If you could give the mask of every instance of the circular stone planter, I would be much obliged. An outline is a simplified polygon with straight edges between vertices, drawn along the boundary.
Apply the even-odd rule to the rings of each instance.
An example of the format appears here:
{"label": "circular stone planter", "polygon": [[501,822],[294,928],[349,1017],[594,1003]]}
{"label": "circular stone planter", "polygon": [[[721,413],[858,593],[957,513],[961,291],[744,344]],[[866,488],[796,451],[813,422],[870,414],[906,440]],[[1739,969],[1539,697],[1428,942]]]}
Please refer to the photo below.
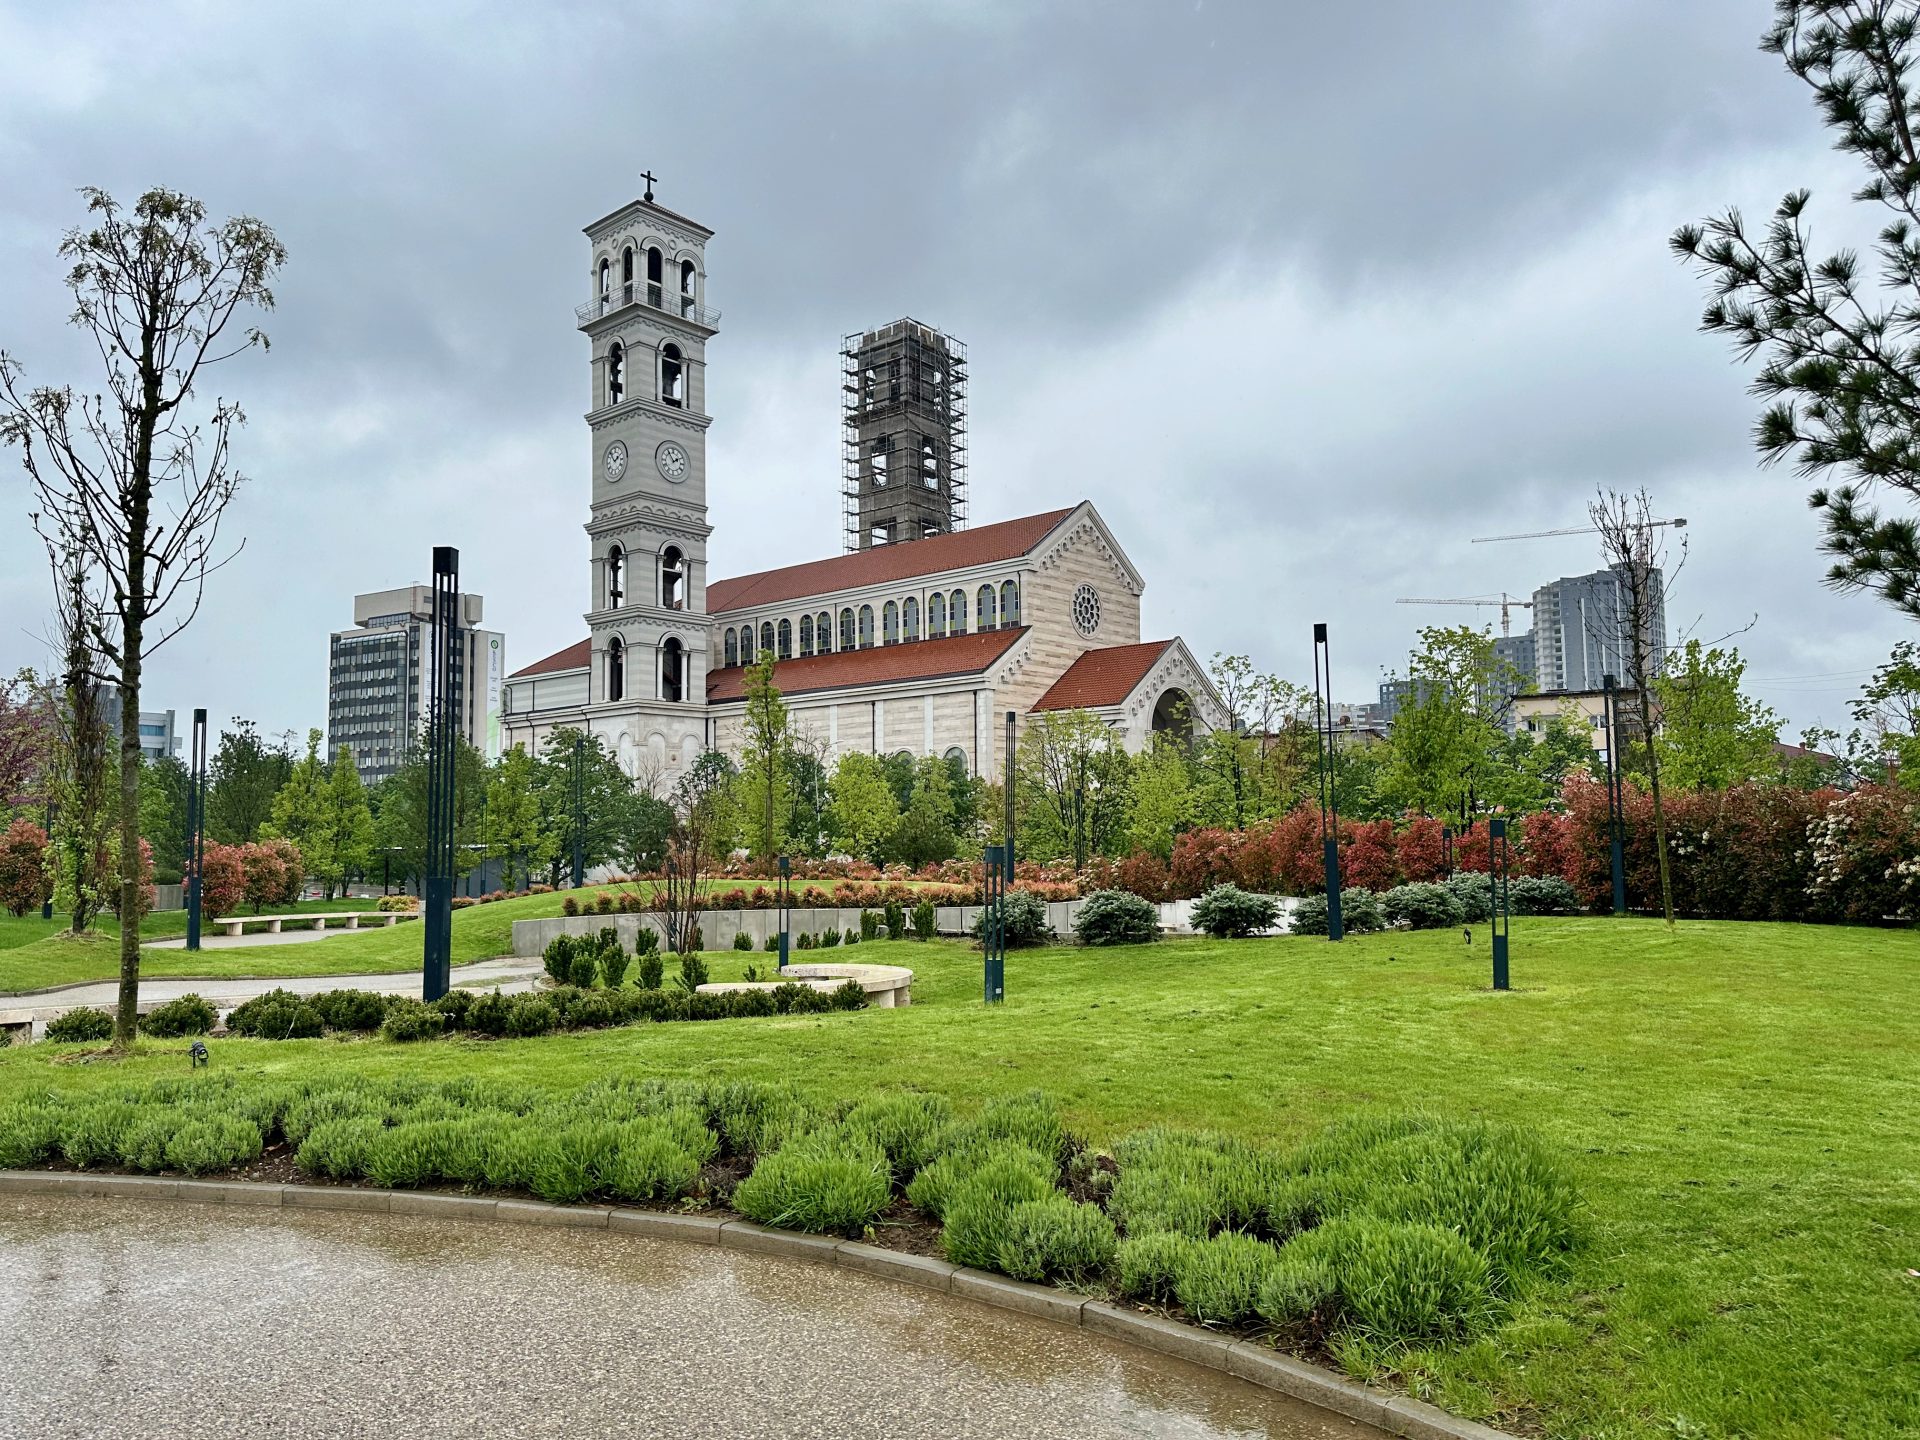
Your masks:
{"label": "circular stone planter", "polygon": [[910,1004],[913,972],[903,967],[854,964],[803,963],[792,964],[779,971],[779,980],[760,982],[711,982],[697,987],[702,994],[773,988],[782,983],[797,983],[822,992],[831,991],[850,979],[859,983],[867,995],[869,1005],[875,1008],[897,1008]]}

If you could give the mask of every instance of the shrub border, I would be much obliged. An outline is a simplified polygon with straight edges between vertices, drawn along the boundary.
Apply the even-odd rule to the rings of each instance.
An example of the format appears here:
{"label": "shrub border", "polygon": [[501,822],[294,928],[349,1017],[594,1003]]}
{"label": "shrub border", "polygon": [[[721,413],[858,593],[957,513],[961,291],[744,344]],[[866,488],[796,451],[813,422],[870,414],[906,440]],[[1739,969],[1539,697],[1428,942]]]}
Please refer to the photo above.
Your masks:
{"label": "shrub border", "polygon": [[868,1244],[763,1227],[744,1220],[602,1205],[565,1205],[426,1192],[235,1181],[184,1180],[78,1172],[0,1170],[0,1194],[47,1194],[432,1216],[455,1219],[607,1230],[837,1266],[1078,1328],[1223,1373],[1410,1440],[1516,1440],[1510,1435],[1410,1397],[1395,1395],[1337,1376],[1253,1342],[1232,1340],[1193,1326],[1055,1289]]}

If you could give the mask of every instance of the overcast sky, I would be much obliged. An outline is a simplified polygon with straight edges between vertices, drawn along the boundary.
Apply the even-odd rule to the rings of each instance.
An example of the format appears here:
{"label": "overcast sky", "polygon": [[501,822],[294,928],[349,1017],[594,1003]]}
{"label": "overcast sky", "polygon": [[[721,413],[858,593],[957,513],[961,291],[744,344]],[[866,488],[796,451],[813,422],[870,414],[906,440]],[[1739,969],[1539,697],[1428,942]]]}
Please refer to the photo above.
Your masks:
{"label": "overcast sky", "polygon": [[[1650,488],[1659,511],[1691,520],[1669,621],[1710,638],[1740,627],[1755,689],[1791,722],[1846,725],[1845,700],[1910,626],[1872,598],[1828,592],[1802,481],[1755,464],[1746,373],[1696,328],[1701,286],[1666,253],[1673,225],[1734,203],[1761,216],[1790,188],[1812,186],[1821,235],[1858,232],[1853,169],[1831,151],[1805,90],[1756,49],[1766,0],[1522,3],[896,3],[331,5],[0,3],[0,342],[39,381],[93,384],[54,250],[88,183],[125,198],[162,183],[272,224],[289,250],[267,354],[225,366],[216,387],[245,404],[244,488],[228,522],[245,551],[212,581],[204,614],[149,667],[148,706],[252,717],[269,731],[325,724],[327,632],[350,624],[352,594],[428,579],[431,545],[451,542],[518,669],[585,630],[588,347],[571,314],[588,290],[584,224],[634,197],[650,167],[660,202],[710,226],[708,300],[725,314],[708,356],[714,578],[838,552],[837,341],[844,332],[911,313],[970,345],[972,515],[976,524],[1092,498],[1146,577],[1145,629],[1309,681],[1311,621],[1330,621],[1340,697],[1367,700],[1425,623],[1494,622],[1497,612],[1399,607],[1394,598],[1516,592],[1598,567],[1592,536],[1477,547],[1471,537],[1578,524],[1596,487]],[[44,664],[50,587],[16,453],[0,453],[0,668]]]}

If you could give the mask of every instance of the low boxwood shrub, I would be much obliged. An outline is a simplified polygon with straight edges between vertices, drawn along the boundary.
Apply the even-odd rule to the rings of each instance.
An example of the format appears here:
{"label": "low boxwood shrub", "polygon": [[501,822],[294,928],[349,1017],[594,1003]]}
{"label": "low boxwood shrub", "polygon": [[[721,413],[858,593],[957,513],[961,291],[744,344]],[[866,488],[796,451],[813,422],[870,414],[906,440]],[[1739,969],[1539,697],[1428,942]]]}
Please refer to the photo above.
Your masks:
{"label": "low boxwood shrub", "polygon": [[468,1030],[470,1013],[480,997],[471,990],[463,989],[452,989],[431,1003],[430,1007],[445,1015],[448,1030]]}
{"label": "low boxwood shrub", "polygon": [[561,934],[549,941],[543,952],[543,963],[546,974],[557,984],[569,983],[576,944],[575,938],[567,934]]}
{"label": "low boxwood shrub", "polygon": [[767,989],[750,989],[731,992],[724,997],[729,1003],[729,1013],[734,1018],[755,1018],[771,1016],[777,1013],[777,1006],[771,991]]}
{"label": "low boxwood shrub", "polygon": [[1189,919],[1195,928],[1216,939],[1244,938],[1272,928],[1279,920],[1279,906],[1271,897],[1249,893],[1234,885],[1222,883],[1213,887],[1193,903]]}
{"label": "low boxwood shrub", "polygon": [[904,939],[906,935],[907,919],[904,907],[898,900],[890,900],[885,903],[883,914],[887,940],[899,941]]}
{"label": "low boxwood shrub", "polygon": [[434,1038],[446,1033],[448,1018],[447,1014],[411,997],[393,997],[380,1032],[384,1039],[396,1042],[410,1042]]}
{"label": "low boxwood shrub", "polygon": [[849,978],[826,994],[831,1009],[842,1011],[858,1010],[866,1007],[867,1003],[866,991],[858,980]]}
{"label": "low boxwood shrub", "polygon": [[[661,988],[664,971],[664,957],[655,944],[638,952],[636,958],[636,975],[638,987],[645,990],[656,991]],[[641,932],[642,936],[652,936],[654,932],[644,927]]]}
{"label": "low boxwood shrub", "polygon": [[832,1008],[828,995],[808,985],[788,981],[775,986],[770,993],[775,1012],[781,1014],[821,1013]]}
{"label": "low boxwood shrub", "polygon": [[892,1199],[892,1180],[887,1157],[880,1147],[862,1136],[821,1132],[791,1140],[758,1162],[751,1174],[733,1191],[732,1203],[742,1214],[760,1223],[813,1232],[859,1235]]}
{"label": "low boxwood shrub", "polygon": [[709,982],[708,968],[702,956],[696,951],[690,951],[680,956],[679,972],[676,978],[677,985],[685,992],[690,994],[697,991],[698,987]]}
{"label": "low boxwood shrub", "polygon": [[507,1035],[518,1038],[549,1034],[557,1025],[557,1015],[554,1006],[544,997],[524,995],[514,997],[508,1016]]}
{"label": "low boxwood shrub", "polygon": [[821,935],[819,941],[820,948],[836,948],[842,943],[842,936],[838,928],[826,930]]}
{"label": "low boxwood shrub", "polygon": [[1041,1198],[1014,1204],[1008,1212],[997,1252],[997,1268],[1014,1278],[1035,1282],[1083,1282],[1104,1271],[1113,1259],[1118,1242],[1113,1222],[1095,1205],[1076,1203],[1058,1191]]}
{"label": "low boxwood shrub", "polygon": [[307,1002],[320,1017],[326,1029],[338,1031],[370,1032],[379,1029],[385,1019],[390,997],[369,991],[349,989],[336,989],[308,997]]}
{"label": "low boxwood shrub", "polygon": [[320,1014],[305,998],[283,989],[274,989],[245,1002],[232,1011],[228,1019],[229,1030],[236,1034],[257,1038],[278,1040],[315,1037],[323,1032],[324,1022]]}
{"label": "low boxwood shrub", "polygon": [[1153,903],[1125,890],[1096,890],[1085,897],[1073,921],[1073,929],[1077,938],[1085,945],[1125,945],[1151,943],[1159,938],[1158,909]]}
{"label": "low boxwood shrub", "polygon": [[211,1031],[218,1020],[218,1014],[213,1006],[197,994],[190,993],[157,1006],[141,1019],[140,1026],[143,1031],[158,1038],[177,1038],[189,1035],[202,1035]]}
{"label": "low boxwood shrub", "polygon": [[732,943],[732,950],[750,952],[754,949],[752,939],[745,931],[737,932]]}
{"label": "low boxwood shrub", "polygon": [[568,977],[565,982],[581,990],[590,990],[598,983],[600,968],[599,954],[596,950],[584,947],[576,950],[570,961]]}
{"label": "low boxwood shrub", "polygon": [[583,995],[570,1007],[566,1019],[567,1028],[574,1029],[604,1028],[615,1023],[614,1005],[605,992],[595,991]]}
{"label": "low boxwood shrub", "polygon": [[[1032,891],[1015,889],[1007,892],[1002,902],[1005,908],[1006,942],[1009,948],[1040,945],[1055,938],[1055,932],[1047,917],[1046,901]],[[976,917],[971,933],[975,939],[982,939],[990,911],[984,906]]]}
{"label": "low boxwood shrub", "polygon": [[923,898],[914,905],[911,915],[911,921],[914,938],[921,941],[929,941],[934,938],[936,930],[936,911],[932,900]]}
{"label": "low boxwood shrub", "polygon": [[1417,930],[1456,927],[1464,923],[1465,911],[1459,900],[1447,886],[1437,883],[1410,883],[1394,887],[1380,894],[1380,908],[1388,923]]}
{"label": "low boxwood shrub", "polygon": [[65,1012],[47,1023],[45,1034],[46,1040],[63,1043],[100,1041],[111,1037],[114,1027],[113,1017],[104,1010],[88,1007],[80,1007]]}

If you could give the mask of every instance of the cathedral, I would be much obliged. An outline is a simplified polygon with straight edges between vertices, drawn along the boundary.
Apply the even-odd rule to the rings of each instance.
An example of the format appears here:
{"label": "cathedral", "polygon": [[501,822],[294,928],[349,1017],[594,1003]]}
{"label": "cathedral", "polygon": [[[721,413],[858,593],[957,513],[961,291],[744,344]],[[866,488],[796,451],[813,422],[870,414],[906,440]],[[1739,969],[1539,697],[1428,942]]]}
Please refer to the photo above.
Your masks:
{"label": "cathedral", "polygon": [[652,190],[589,226],[591,295],[575,314],[591,345],[589,583],[586,638],[507,677],[503,740],[533,751],[557,727],[580,727],[603,738],[632,776],[662,787],[709,748],[738,754],[748,667],[770,652],[794,731],[829,765],[850,750],[959,758],[974,775],[997,775],[1010,712],[1017,732],[1035,714],[1081,708],[1110,724],[1129,750],[1142,749],[1158,729],[1189,735],[1226,723],[1225,708],[1182,639],[1142,641],[1139,605],[1145,582],[1091,502],[966,528],[960,474],[963,451],[953,419],[955,344],[911,320],[848,339],[847,553],[742,576],[708,578],[705,345],[718,332],[719,312],[707,305],[706,228],[655,203]]}

